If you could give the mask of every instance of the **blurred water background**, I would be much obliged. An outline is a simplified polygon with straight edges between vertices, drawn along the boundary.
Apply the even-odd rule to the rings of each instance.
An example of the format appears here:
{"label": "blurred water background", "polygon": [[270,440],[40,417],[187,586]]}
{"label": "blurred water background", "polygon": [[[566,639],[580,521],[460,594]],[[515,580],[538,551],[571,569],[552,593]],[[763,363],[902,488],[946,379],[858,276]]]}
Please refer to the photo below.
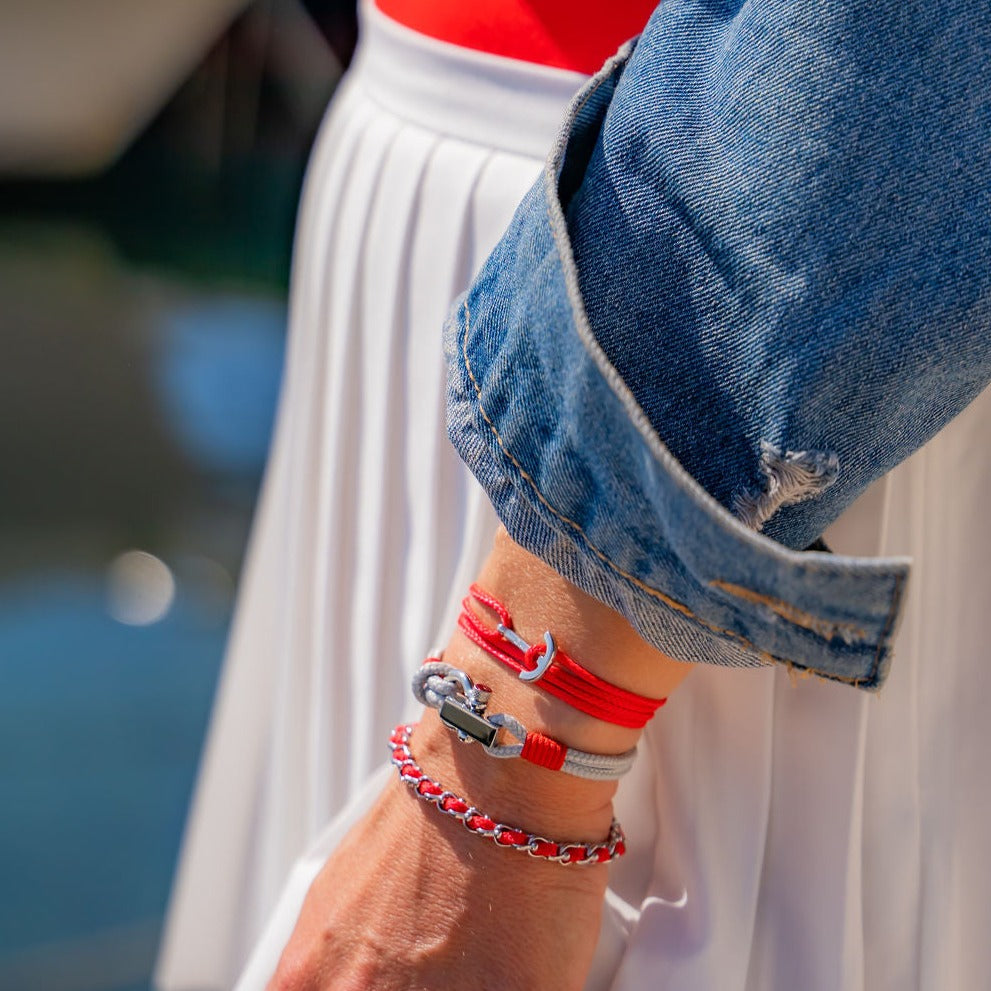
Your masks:
{"label": "blurred water background", "polygon": [[[150,22],[151,6],[111,0],[9,0],[0,17],[0,283],[0,989],[6,991],[124,991],[148,986],[272,424],[281,368],[292,227],[307,151],[354,32],[349,4],[313,3],[310,10],[343,54],[338,56],[296,0],[253,3],[176,2],[163,8],[175,24]],[[113,102],[118,89],[134,97],[124,110]],[[62,92],[40,92],[64,71]]]}

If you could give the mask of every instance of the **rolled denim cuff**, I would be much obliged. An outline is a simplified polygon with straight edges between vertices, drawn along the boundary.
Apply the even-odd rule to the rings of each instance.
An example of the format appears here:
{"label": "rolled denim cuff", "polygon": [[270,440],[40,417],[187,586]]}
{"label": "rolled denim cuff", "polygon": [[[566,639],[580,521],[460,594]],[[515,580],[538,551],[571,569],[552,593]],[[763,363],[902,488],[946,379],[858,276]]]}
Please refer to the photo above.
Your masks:
{"label": "rolled denim cuff", "polygon": [[885,678],[908,573],[905,559],[863,559],[792,550],[747,528],[702,488],[671,454],[596,341],[587,322],[558,191],[568,156],[587,157],[629,51],[623,50],[582,90],[572,107],[568,124],[541,178],[520,207],[510,228],[470,289],[454,306],[444,335],[449,370],[448,433],[464,461],[480,481],[512,538],[577,586],[624,615],[644,639],[675,659],[740,667],[777,663],[868,689],[878,688]]}

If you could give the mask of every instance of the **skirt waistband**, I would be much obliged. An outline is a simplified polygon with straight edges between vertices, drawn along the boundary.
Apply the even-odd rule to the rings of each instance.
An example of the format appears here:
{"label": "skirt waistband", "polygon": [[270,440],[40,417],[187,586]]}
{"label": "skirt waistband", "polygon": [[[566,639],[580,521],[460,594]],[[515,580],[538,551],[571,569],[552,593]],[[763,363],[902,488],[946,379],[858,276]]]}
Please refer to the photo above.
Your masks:
{"label": "skirt waistband", "polygon": [[351,83],[398,117],[438,133],[543,160],[558,133],[568,104],[586,78],[580,73],[537,65],[455,46],[420,34],[388,18],[369,0],[361,4],[359,45],[349,74]]}

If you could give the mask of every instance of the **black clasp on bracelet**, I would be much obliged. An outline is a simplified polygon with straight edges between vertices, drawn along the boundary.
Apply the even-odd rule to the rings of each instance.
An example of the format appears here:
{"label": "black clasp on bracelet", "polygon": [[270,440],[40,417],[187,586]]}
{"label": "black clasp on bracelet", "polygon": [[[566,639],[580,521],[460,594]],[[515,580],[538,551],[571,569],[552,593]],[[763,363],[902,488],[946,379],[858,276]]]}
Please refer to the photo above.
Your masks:
{"label": "black clasp on bracelet", "polygon": [[447,676],[446,680],[460,685],[461,691],[444,699],[439,711],[440,718],[445,725],[456,732],[462,743],[478,742],[487,748],[493,745],[499,728],[487,719],[484,714],[491,692],[486,686],[474,684],[466,673],[458,671]]}

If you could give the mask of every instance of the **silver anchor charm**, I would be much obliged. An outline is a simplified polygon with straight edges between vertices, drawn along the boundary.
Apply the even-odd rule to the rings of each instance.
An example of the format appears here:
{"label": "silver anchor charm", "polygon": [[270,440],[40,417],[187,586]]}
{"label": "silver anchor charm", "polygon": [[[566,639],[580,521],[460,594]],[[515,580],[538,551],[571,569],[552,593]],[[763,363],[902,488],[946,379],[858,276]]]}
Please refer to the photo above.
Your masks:
{"label": "silver anchor charm", "polygon": [[[535,667],[530,670],[522,669],[517,677],[525,682],[533,682],[539,680],[545,673],[554,659],[556,651],[556,645],[552,634],[548,631],[543,634],[545,651],[539,658]],[[497,627],[498,632],[524,654],[531,649],[531,645],[512,629],[500,623]]]}

